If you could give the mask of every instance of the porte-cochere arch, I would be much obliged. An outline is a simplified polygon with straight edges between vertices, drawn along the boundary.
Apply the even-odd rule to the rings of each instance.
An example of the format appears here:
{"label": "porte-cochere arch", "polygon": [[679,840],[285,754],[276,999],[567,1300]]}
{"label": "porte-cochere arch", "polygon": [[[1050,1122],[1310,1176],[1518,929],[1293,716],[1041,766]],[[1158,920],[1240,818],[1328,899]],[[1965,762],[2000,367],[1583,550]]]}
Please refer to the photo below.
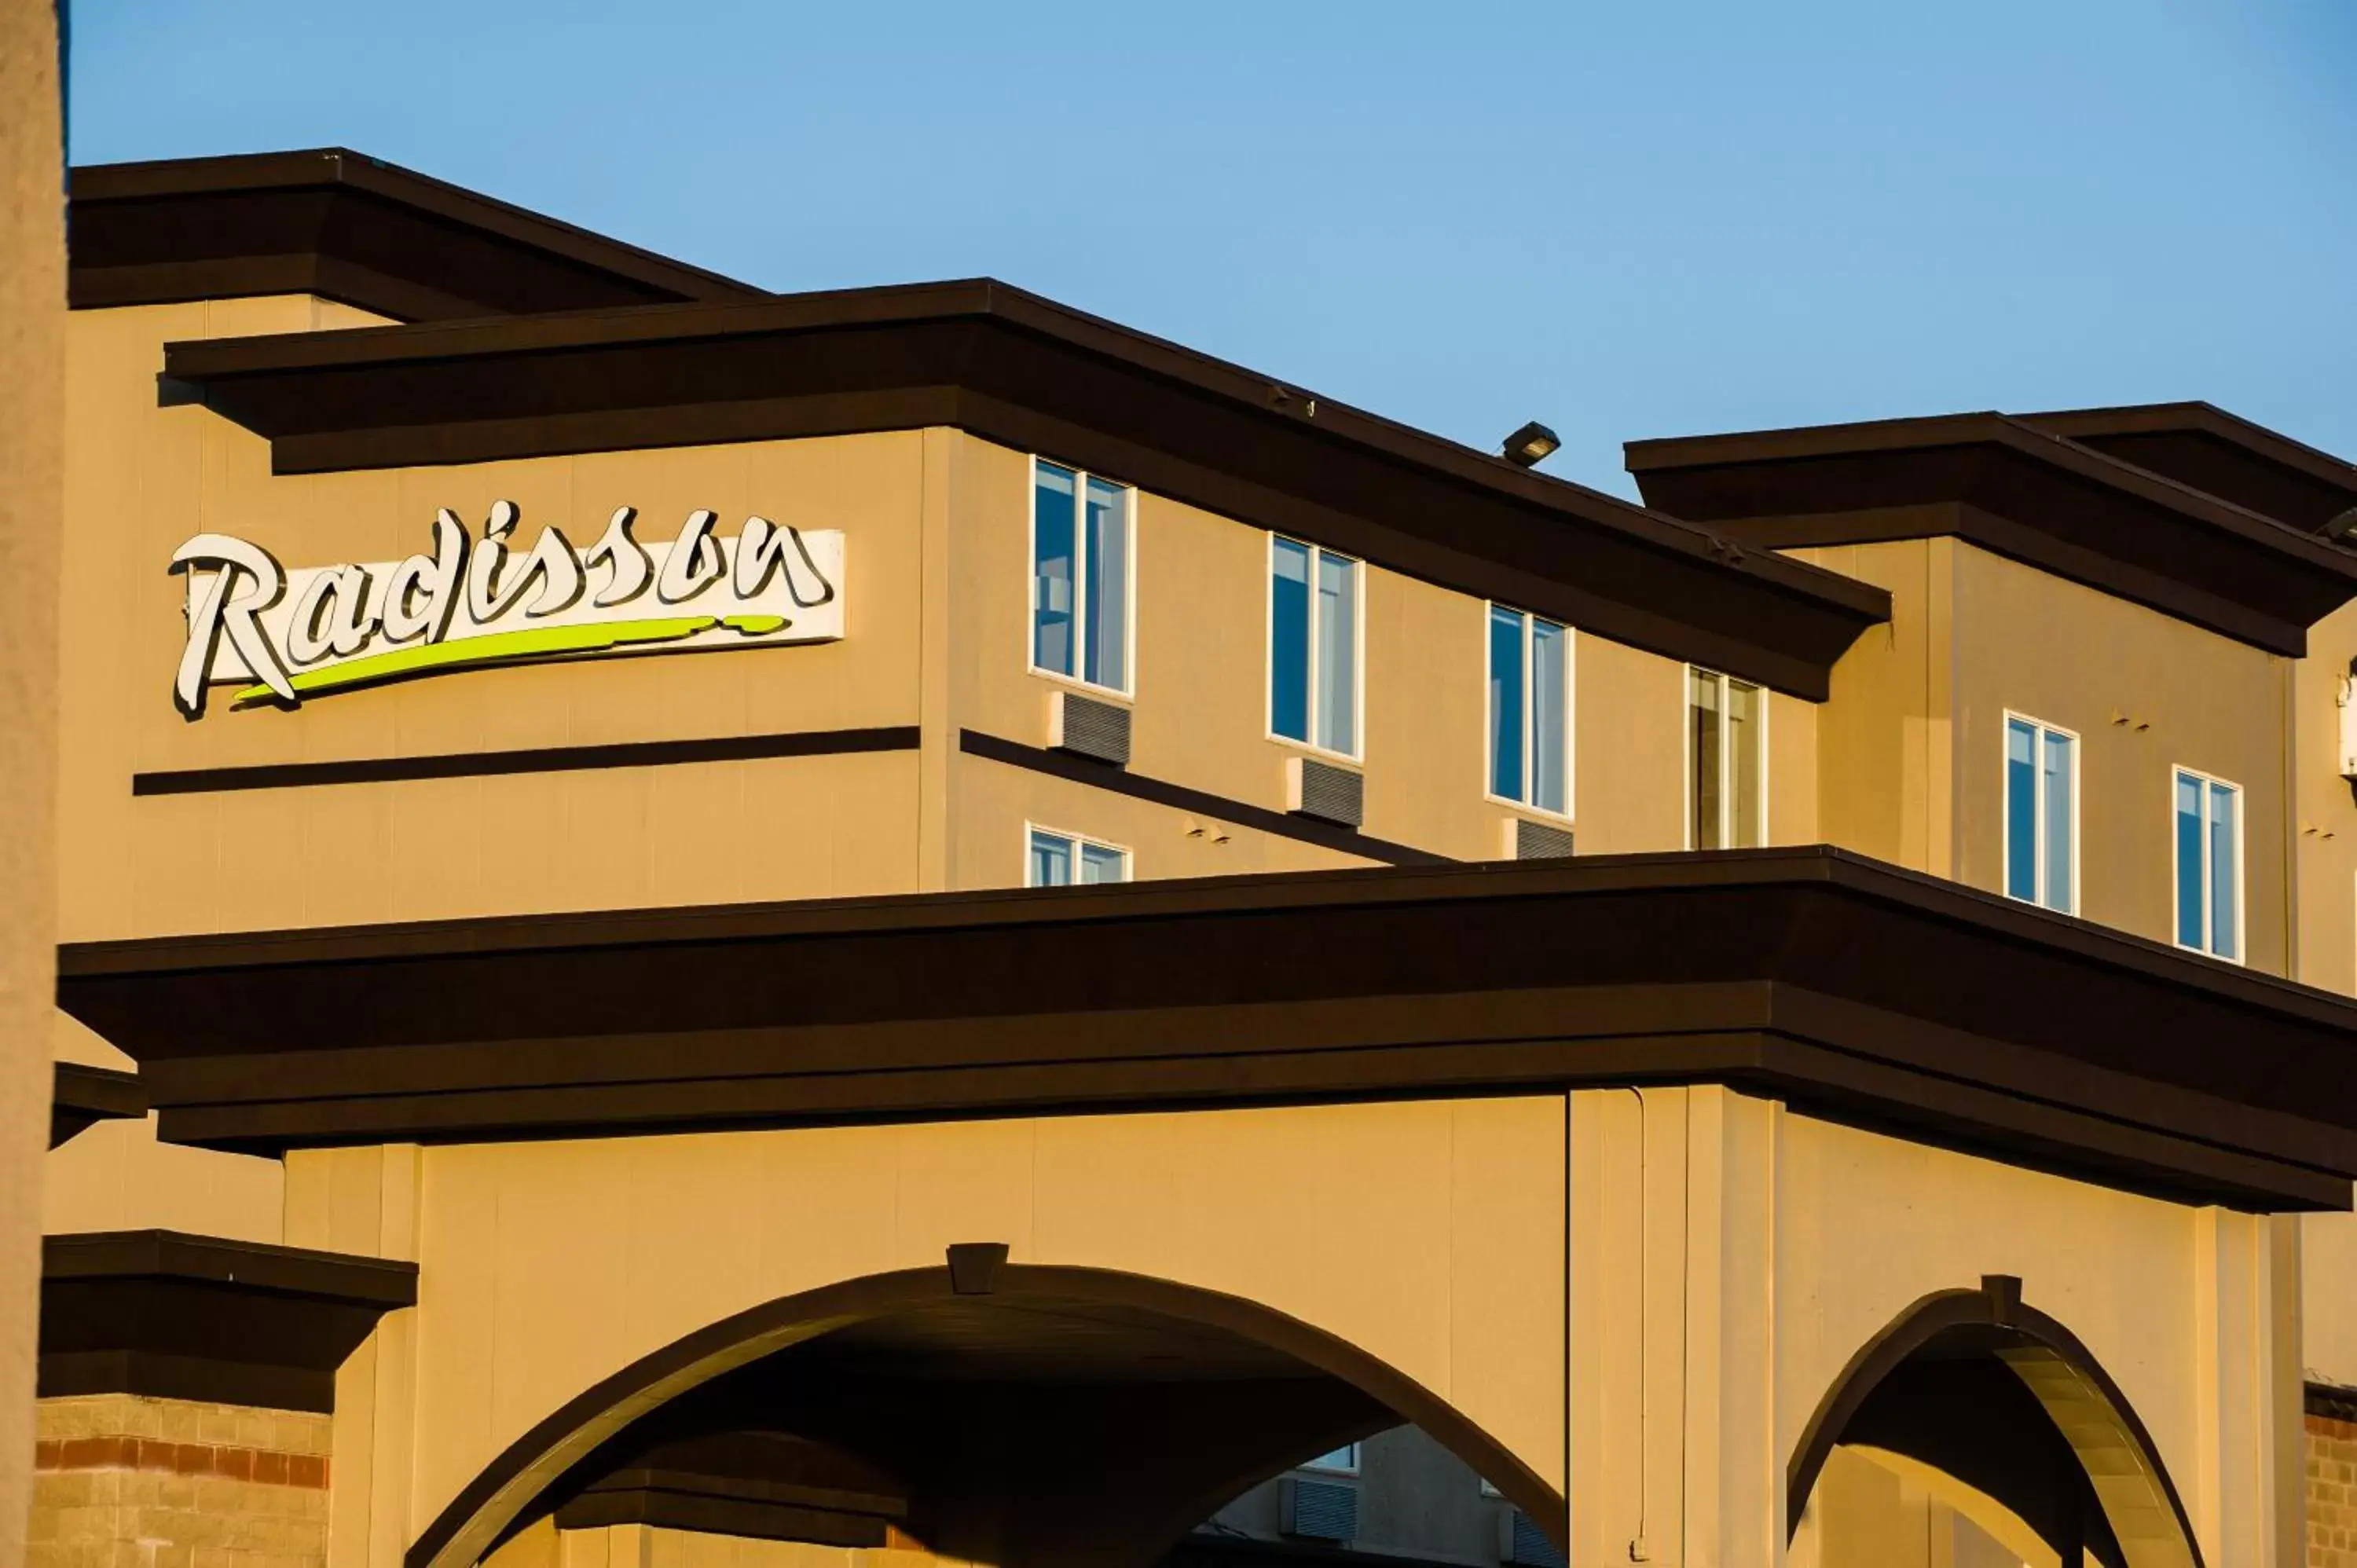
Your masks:
{"label": "porte-cochere arch", "polygon": [[1797,1534],[1821,1474],[1838,1445],[1856,1444],[1893,1453],[1944,1474],[2011,1512],[2067,1564],[2078,1563],[2083,1550],[2107,1568],[2203,1568],[2190,1519],[2148,1432],[2120,1390],[2083,1342],[2058,1320],[2022,1303],[2019,1279],[1990,1274],[1977,1290],[1948,1289],[1922,1296],[1858,1350],[1821,1402],[1787,1463],[1787,1535]]}
{"label": "porte-cochere arch", "polygon": [[804,1504],[851,1496],[944,1554],[1007,1564],[1145,1562],[1234,1494],[1320,1452],[1406,1422],[1419,1427],[1491,1481],[1560,1543],[1569,1531],[1566,1498],[1514,1454],[1422,1384],[1345,1339],[1255,1301],[1107,1268],[1006,1263],[1005,1246],[977,1243],[952,1247],[947,1265],[866,1275],[774,1299],[691,1333],[587,1388],[511,1444],[449,1502],[406,1552],[404,1568],[469,1568],[527,1522],[631,1487],[660,1487],[667,1455],[723,1454],[719,1468],[739,1473],[774,1455],[812,1470],[766,1492]]}

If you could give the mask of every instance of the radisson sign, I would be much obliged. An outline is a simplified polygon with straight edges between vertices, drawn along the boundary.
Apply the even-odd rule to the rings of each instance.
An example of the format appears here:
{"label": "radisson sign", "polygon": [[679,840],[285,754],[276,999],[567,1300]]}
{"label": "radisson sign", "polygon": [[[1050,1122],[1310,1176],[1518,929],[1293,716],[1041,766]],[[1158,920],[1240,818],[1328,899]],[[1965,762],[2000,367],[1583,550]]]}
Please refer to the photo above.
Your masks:
{"label": "radisson sign", "polygon": [[436,513],[431,552],[394,563],[349,564],[286,570],[264,549],[229,534],[199,533],[175,552],[170,569],[188,577],[188,638],[174,686],[175,702],[189,719],[201,715],[209,684],[237,682],[232,705],[297,704],[307,698],[424,675],[514,662],[810,643],[844,636],[842,532],[801,530],[751,515],[733,538],[717,537],[712,510],[692,510],[673,542],[642,544],[634,538],[635,509],[617,508],[599,539],[582,552],[555,526],[543,527],[528,553],[511,548],[520,509],[502,499],[493,504],[479,542],[447,508]]}

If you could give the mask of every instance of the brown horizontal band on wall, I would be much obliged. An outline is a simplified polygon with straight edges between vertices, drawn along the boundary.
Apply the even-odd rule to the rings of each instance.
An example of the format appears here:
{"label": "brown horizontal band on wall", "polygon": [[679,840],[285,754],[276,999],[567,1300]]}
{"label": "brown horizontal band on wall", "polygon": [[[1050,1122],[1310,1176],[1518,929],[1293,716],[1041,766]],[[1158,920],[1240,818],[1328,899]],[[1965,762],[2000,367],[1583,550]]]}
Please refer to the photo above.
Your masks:
{"label": "brown horizontal band on wall", "polygon": [[401,781],[913,750],[920,745],[918,726],[905,725],[673,740],[135,773],[131,793],[145,796]]}
{"label": "brown horizontal band on wall", "polygon": [[1456,864],[1452,857],[1373,837],[1341,826],[1141,776],[1128,770],[968,729],[960,731],[960,748],[964,754],[1037,772],[1279,836],[1394,865],[1439,865]]}
{"label": "brown horizontal band on wall", "polygon": [[[1524,1092],[1630,1082],[1727,1083],[1830,1118],[2136,1190],[2258,1210],[2347,1208],[2357,1163],[2357,1090],[2343,1067],[2357,1033],[2357,1003],[1822,846],[1168,880],[1125,885],[490,918],[73,945],[59,950],[59,1005],[139,1060],[167,1140],[257,1153],[337,1143],[584,1136],[734,1127]],[[1041,969],[1087,976],[1087,985],[1041,993]]]}
{"label": "brown horizontal band on wall", "polygon": [[158,1230],[48,1235],[44,1240],[38,1389],[41,1397],[121,1392],[274,1409],[331,1412],[336,1369],[386,1311],[416,1305],[415,1263]]}

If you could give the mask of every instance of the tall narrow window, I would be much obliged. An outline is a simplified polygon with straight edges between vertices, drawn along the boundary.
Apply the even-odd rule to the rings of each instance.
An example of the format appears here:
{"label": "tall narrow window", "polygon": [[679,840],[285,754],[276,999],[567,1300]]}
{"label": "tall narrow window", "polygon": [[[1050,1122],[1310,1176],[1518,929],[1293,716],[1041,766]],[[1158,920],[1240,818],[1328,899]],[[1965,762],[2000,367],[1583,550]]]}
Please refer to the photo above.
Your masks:
{"label": "tall narrow window", "polygon": [[1125,850],[1049,830],[1031,828],[1028,833],[1027,886],[1039,887],[1128,882],[1129,878],[1129,855]]}
{"label": "tall narrow window", "polygon": [[2231,961],[2242,961],[2241,793],[2239,787],[2180,768],[2174,773],[2177,939],[2179,945]]}
{"label": "tall narrow window", "polygon": [[1688,843],[1694,849],[1755,847],[1765,842],[1765,698],[1758,685],[1689,666],[1687,709],[1688,796]]}
{"label": "tall narrow window", "polygon": [[1489,793],[1495,798],[1559,815],[1569,815],[1569,687],[1570,630],[1557,623],[1494,605],[1490,609],[1488,640]]}
{"label": "tall narrow window", "polygon": [[2037,721],[2010,714],[2006,718],[2004,887],[2008,897],[2068,914],[2076,912],[2075,844],[2077,815],[2076,736]]}
{"label": "tall narrow window", "polygon": [[1134,491],[1095,476],[1035,458],[1033,494],[1032,665],[1037,669],[1118,692],[1126,693],[1132,579],[1130,565]]}
{"label": "tall narrow window", "polygon": [[1351,757],[1358,755],[1360,597],[1360,563],[1351,558],[1281,537],[1271,538],[1269,726],[1273,735]]}

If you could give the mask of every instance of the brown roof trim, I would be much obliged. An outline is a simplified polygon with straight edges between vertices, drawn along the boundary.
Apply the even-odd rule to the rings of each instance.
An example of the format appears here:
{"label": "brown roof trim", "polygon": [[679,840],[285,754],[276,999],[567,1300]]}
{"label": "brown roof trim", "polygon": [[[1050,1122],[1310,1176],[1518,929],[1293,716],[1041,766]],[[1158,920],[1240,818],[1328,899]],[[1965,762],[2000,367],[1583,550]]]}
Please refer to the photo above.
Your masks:
{"label": "brown roof trim", "polygon": [[2016,416],[2022,424],[2088,446],[2309,532],[2357,504],[2357,466],[2199,401],[2033,413]]}
{"label": "brown roof trim", "polygon": [[40,1396],[118,1392],[300,1411],[332,1411],[335,1370],[386,1311],[416,1305],[415,1263],[150,1230],[50,1235],[44,1239],[38,1384]]}
{"label": "brown roof trim", "polygon": [[2309,1418],[2357,1424],[2357,1389],[2309,1380],[2303,1383],[2303,1413]]}
{"label": "brown roof trim", "polygon": [[1755,546],[1772,549],[1951,535],[2276,653],[2303,655],[2308,628],[2357,594],[2357,556],[2255,511],[2000,413],[1978,413],[1628,443],[1627,464],[1649,503],[1705,522]]}
{"label": "brown roof trim", "polygon": [[55,1149],[102,1120],[144,1117],[148,1108],[145,1094],[136,1073],[62,1061],[55,1063],[48,1148]]}
{"label": "brown roof trim", "polygon": [[[2357,1003],[1821,847],[1219,878],[1082,888],[532,917],[74,945],[60,950],[59,1004],[139,1060],[168,1139],[258,1152],[345,1141],[517,1138],[729,1126],[1541,1090],[1589,1083],[1726,1081],[1829,1114],[2139,1189],[2258,1208],[2346,1208],[2357,1163],[2357,1088],[2339,1066],[2357,1034]],[[1089,983],[1044,1003],[1027,977],[1047,963]]]}
{"label": "brown roof trim", "polygon": [[1830,666],[1865,628],[1889,616],[1882,591],[1763,553],[1749,553],[1715,534],[985,279],[788,296],[752,305],[683,306],[171,344],[166,375],[221,413],[270,438],[276,473],[461,463],[588,451],[951,426],[1020,449],[1049,452],[1213,511],[1351,552],[1413,576],[1525,607],[1621,641],[1823,700]]}
{"label": "brown roof trim", "polygon": [[766,298],[762,290],[346,149],[328,149],[82,166],[70,174],[70,298],[77,309],[294,293],[316,295],[408,321],[667,303]]}

